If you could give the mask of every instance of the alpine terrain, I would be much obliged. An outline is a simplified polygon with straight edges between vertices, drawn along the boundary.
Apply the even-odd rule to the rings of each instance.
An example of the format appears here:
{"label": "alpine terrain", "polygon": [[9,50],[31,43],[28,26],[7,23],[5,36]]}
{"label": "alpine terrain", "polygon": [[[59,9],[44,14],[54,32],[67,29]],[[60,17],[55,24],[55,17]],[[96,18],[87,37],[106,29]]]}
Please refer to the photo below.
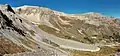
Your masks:
{"label": "alpine terrain", "polygon": [[56,11],[48,8],[36,6],[27,6],[27,5],[19,7],[11,7],[10,5],[6,4],[1,4],[0,7],[0,56],[108,56],[113,55],[117,52],[116,50],[120,49],[120,19],[116,18],[111,16],[112,17],[105,16],[99,13],[94,12],[90,12],[82,14],[68,14],[61,12]]}

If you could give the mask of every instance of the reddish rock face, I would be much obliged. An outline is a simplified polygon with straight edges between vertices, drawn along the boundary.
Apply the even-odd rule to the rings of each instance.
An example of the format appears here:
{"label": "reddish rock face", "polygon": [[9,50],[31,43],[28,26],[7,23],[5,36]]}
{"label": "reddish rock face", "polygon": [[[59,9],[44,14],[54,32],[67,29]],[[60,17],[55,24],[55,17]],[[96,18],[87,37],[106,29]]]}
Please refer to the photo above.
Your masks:
{"label": "reddish rock face", "polygon": [[24,48],[17,45],[2,37],[0,37],[0,55],[6,54],[10,54],[23,52],[26,50]]}

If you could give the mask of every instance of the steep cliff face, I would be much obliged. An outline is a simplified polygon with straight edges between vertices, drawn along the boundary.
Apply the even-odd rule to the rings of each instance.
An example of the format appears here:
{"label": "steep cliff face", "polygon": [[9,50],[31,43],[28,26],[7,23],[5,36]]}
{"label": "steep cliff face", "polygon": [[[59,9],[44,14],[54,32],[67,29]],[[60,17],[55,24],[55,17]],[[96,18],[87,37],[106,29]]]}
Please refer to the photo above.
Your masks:
{"label": "steep cliff face", "polygon": [[20,15],[26,18],[27,20],[32,22],[38,25],[39,25],[40,28],[45,31],[51,34],[58,36],[58,37],[70,39],[86,43],[104,43],[119,42],[120,40],[119,35],[120,37],[120,30],[119,32],[120,27],[119,29],[120,26],[117,19],[116,18],[104,16],[99,13],[89,12],[91,13],[79,14],[81,15],[77,14],[67,14],[60,12],[52,10],[47,8],[32,6],[21,6],[23,7],[19,7],[14,10]]}
{"label": "steep cliff face", "polygon": [[0,5],[0,44],[1,42],[0,47],[0,55],[12,53],[23,52],[28,50],[24,48],[25,47],[19,46],[16,44],[14,43],[17,41],[12,38],[16,38],[21,36],[25,36],[25,33],[23,29],[19,29],[23,26],[21,25],[22,26],[18,26],[18,24],[21,24],[20,20],[16,18],[18,17],[13,17],[17,15],[14,15],[15,13],[9,5]]}

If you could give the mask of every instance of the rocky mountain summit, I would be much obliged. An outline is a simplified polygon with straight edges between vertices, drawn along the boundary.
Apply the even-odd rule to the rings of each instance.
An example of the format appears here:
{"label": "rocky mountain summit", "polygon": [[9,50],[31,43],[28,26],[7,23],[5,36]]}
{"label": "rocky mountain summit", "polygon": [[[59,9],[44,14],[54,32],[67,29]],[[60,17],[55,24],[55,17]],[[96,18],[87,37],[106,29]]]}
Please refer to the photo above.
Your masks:
{"label": "rocky mountain summit", "polygon": [[68,14],[61,12],[55,11],[48,8],[41,7],[37,6],[23,6],[15,8],[11,8],[9,4],[8,6],[7,4],[5,5],[0,5],[0,55],[9,56],[24,56],[22,55],[29,56],[68,56],[72,56],[71,52],[69,51],[74,50],[83,51],[96,52],[102,50],[97,46],[118,46],[118,45],[120,42],[120,20],[116,18],[112,17],[108,17],[103,15],[102,14],[93,12],[81,14]]}

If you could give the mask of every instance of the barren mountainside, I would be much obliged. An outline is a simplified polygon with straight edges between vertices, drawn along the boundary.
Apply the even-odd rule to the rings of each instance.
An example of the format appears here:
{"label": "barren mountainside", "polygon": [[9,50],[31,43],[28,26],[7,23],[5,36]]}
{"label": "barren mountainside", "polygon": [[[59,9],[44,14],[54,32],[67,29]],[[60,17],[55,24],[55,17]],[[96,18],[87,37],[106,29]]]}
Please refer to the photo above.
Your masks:
{"label": "barren mountainside", "polygon": [[106,43],[115,42],[119,42],[120,40],[119,35],[120,37],[120,30],[119,32],[120,27],[119,23],[119,19],[112,17],[103,16],[102,14],[93,12],[83,14],[77,15],[79,14],[67,14],[60,12],[56,11],[46,8],[34,6],[22,6],[15,9],[17,14],[21,14],[19,15],[23,17],[27,20],[37,24],[38,22],[38,26],[43,30],[51,34],[55,35],[59,37],[64,38],[75,40],[85,43],[98,43],[102,42]]}
{"label": "barren mountainside", "polygon": [[[51,9],[37,6],[23,6],[15,8],[13,8],[9,5],[5,4],[6,5],[0,5],[0,56],[4,55],[5,56],[46,56],[78,56],[76,55],[72,55],[74,54],[70,52],[72,51],[76,51],[95,52],[101,53],[101,50],[104,50],[99,47],[103,47],[108,45],[113,46],[113,45],[117,46],[120,41],[120,20],[116,18],[112,17],[105,16],[99,13],[93,12],[86,13],[82,14],[68,14],[61,12],[55,11]],[[108,52],[107,54],[109,54]],[[97,55],[99,56],[99,54]]]}

